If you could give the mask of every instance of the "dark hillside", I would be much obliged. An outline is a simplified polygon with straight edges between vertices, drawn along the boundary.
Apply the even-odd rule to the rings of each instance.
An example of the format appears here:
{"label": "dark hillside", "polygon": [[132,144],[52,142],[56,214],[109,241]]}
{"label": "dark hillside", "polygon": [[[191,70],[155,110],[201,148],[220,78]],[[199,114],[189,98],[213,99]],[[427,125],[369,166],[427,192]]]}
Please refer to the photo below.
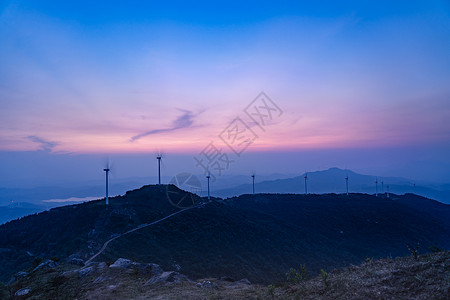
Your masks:
{"label": "dark hillside", "polygon": [[[447,221],[450,217],[448,206],[414,195],[394,196],[390,199],[363,194],[335,195],[256,194],[237,197],[225,200],[216,200],[201,207],[188,210],[152,226],[146,227],[111,242],[103,253],[97,257],[97,261],[114,261],[120,257],[127,257],[136,261],[158,263],[165,269],[178,269],[192,278],[219,276],[245,277],[254,282],[272,282],[284,279],[286,270],[304,263],[311,272],[359,263],[367,257],[403,256],[409,253],[407,245],[415,246],[420,243],[419,252],[426,252],[429,246],[438,246],[446,249],[450,248],[450,229]],[[28,268],[36,257],[49,258],[54,256],[64,259],[72,255],[86,260],[99,250],[105,241],[128,230],[157,220],[179,210],[168,201],[168,193],[175,204],[179,202],[181,206],[200,201],[198,197],[180,190],[173,186],[146,186],[140,189],[128,192],[123,196],[112,198],[110,206],[105,206],[104,201],[97,201],[54,209],[0,226],[0,268],[1,280],[6,280],[17,271]]]}
{"label": "dark hillside", "polygon": [[[266,282],[283,279],[286,271],[291,267],[305,264],[310,271],[317,272],[322,268],[326,269],[359,263],[369,257],[403,256],[409,254],[408,245],[414,247],[419,243],[422,248],[418,251],[427,252],[429,246],[436,245],[445,248],[450,248],[450,230],[445,224],[429,214],[424,215],[419,211],[394,200],[362,194],[340,195],[333,194],[321,195],[287,195],[259,194],[247,195],[208,205],[203,208],[192,210],[177,216],[169,223],[147,228],[137,233],[116,241],[108,248],[104,258],[112,261],[116,258],[124,256],[139,260],[155,262],[168,269],[179,266],[184,273],[194,278],[223,275],[245,277],[256,282]],[[430,200],[420,197],[425,204]]]}
{"label": "dark hillside", "polygon": [[165,216],[178,210],[175,206],[171,205],[167,198],[168,191],[173,202],[186,201],[192,199],[199,201],[198,196],[182,191],[174,186],[145,186],[140,189],[128,192],[123,196],[110,198],[110,205],[106,207],[104,199],[80,204],[55,208],[41,213],[24,217],[18,220],[12,221],[0,226],[0,250],[3,254],[0,258],[0,280],[5,280],[13,273],[24,268],[37,257],[66,257],[73,254],[86,259],[95,253],[107,239],[144,223],[148,223]]}
{"label": "dark hillside", "polygon": [[379,256],[376,254],[381,250],[387,255],[400,256],[405,255],[407,250],[402,245],[408,244],[413,245],[420,241],[425,248],[434,243],[445,248],[450,248],[450,205],[443,204],[420,196],[409,194],[401,196],[393,195],[389,198],[363,194],[352,194],[348,196],[344,194],[298,195],[259,194],[255,196],[248,195],[232,198],[232,203],[237,207],[252,211],[259,211],[307,230],[311,233],[324,235],[327,239],[334,240],[344,247],[361,247],[367,251],[367,255]]}

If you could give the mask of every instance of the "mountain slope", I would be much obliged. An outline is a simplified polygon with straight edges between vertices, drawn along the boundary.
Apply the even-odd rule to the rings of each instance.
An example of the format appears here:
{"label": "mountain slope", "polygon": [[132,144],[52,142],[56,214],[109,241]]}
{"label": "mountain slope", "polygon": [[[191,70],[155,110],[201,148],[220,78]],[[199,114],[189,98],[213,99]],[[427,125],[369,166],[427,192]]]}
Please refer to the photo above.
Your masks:
{"label": "mountain slope", "polygon": [[[303,263],[315,273],[319,270],[359,263],[367,257],[401,256],[409,253],[407,245],[414,247],[420,242],[420,251],[426,251],[429,246],[450,247],[450,227],[445,220],[450,218],[449,206],[416,195],[395,196],[391,199],[363,194],[339,195],[333,194],[319,195],[260,194],[256,195],[244,195],[224,201],[218,199],[199,208],[191,209],[155,225],[144,228],[113,241],[96,260],[111,262],[120,257],[126,257],[137,261],[158,263],[165,269],[176,269],[193,278],[212,276],[235,276],[249,279],[254,282],[271,282],[282,279],[289,268]],[[102,200],[59,208],[0,226],[0,273],[3,281],[16,272],[27,267],[38,256],[48,258],[54,256],[64,259],[69,256],[87,259],[100,249],[104,242],[114,236],[178,211],[168,200],[168,194],[173,203],[187,204],[200,201],[199,197],[180,190],[170,185],[148,186],[111,199],[111,204],[107,208]],[[421,210],[421,203],[427,207],[425,212]]]}

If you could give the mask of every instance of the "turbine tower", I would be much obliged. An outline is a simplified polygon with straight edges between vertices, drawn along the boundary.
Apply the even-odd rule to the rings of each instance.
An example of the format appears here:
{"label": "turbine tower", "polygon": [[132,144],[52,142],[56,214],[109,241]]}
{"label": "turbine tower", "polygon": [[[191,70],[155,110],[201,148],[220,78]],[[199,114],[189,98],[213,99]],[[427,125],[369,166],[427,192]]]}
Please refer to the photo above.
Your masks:
{"label": "turbine tower", "polygon": [[253,189],[253,196],[255,193],[255,174],[254,173],[250,176],[252,177]]}
{"label": "turbine tower", "polygon": [[384,182],[382,178],[381,184],[382,190],[382,194],[384,194]]}
{"label": "turbine tower", "polygon": [[387,185],[387,198],[391,197],[390,196],[389,191],[389,185]]}
{"label": "turbine tower", "polygon": [[208,200],[210,200],[210,175],[209,171],[207,177],[206,175],[207,181],[208,196]]}
{"label": "turbine tower", "polygon": [[375,182],[376,188],[376,193],[375,195],[377,198],[378,194],[378,179],[376,178]]}
{"label": "turbine tower", "polygon": [[307,177],[308,179],[307,174],[306,172],[304,177],[305,185],[305,194],[309,193],[307,191]]}
{"label": "turbine tower", "polygon": [[107,167],[102,170],[105,171],[106,179],[106,194],[105,199],[106,205],[109,205],[109,201],[108,192],[109,189],[108,184],[109,174],[110,170],[108,165]]}
{"label": "turbine tower", "polygon": [[160,174],[161,169],[160,171],[161,161],[162,155],[160,154],[158,154],[156,158],[157,158],[158,162],[158,185],[161,185],[161,172]]}
{"label": "turbine tower", "polygon": [[348,182],[349,178],[347,174],[345,178],[346,182],[346,194],[348,197],[349,193]]}

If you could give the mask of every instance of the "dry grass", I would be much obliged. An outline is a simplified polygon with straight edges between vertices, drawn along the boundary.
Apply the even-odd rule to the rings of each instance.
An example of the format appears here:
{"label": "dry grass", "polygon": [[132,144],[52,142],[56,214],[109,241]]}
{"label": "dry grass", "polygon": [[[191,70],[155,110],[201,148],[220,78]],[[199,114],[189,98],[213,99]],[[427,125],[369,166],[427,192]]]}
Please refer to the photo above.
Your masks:
{"label": "dry grass", "polygon": [[450,251],[433,254],[423,255],[416,260],[411,257],[405,257],[394,259],[386,259],[370,261],[358,266],[351,266],[342,270],[336,270],[329,273],[326,284],[322,277],[318,276],[308,281],[299,284],[279,288],[275,290],[275,298],[286,299],[407,299],[450,299]]}
{"label": "dry grass", "polygon": [[[249,285],[241,282],[231,282],[214,279],[206,279],[212,283],[205,287],[199,287],[196,283],[205,281],[186,281],[169,283],[145,284],[148,279],[154,275],[147,271],[135,269],[113,270],[107,267],[101,268],[97,266],[94,271],[85,277],[79,278],[76,267],[68,265],[61,265],[56,268],[39,271],[32,274],[11,284],[9,288],[12,293],[24,287],[31,288],[31,293],[25,297],[9,299],[168,299],[428,299],[450,299],[450,251],[419,256],[417,260],[412,257],[408,257],[370,261],[358,266],[351,266],[344,269],[331,271],[327,276],[323,275],[295,284],[281,284],[274,286]],[[9,295],[8,287],[1,287],[0,295]]]}

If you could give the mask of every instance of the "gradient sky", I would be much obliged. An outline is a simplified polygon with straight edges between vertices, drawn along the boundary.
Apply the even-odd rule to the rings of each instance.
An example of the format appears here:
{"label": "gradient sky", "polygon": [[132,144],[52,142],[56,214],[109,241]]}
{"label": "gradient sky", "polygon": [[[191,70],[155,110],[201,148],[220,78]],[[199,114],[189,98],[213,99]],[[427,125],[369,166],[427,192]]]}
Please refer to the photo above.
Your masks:
{"label": "gradient sky", "polygon": [[[370,153],[381,156],[375,161],[385,161],[381,165],[393,175],[420,174],[421,170],[434,170],[436,179],[450,174],[450,108],[450,5],[448,1],[352,1],[234,2],[185,2],[127,1],[120,4],[108,1],[4,1],[0,2],[0,161],[3,165],[0,180],[5,179],[21,160],[42,155],[56,166],[61,157],[80,161],[91,155],[140,155],[160,150],[182,156],[198,153],[211,141],[220,142],[218,135],[237,116],[244,116],[243,109],[263,90],[284,112],[263,132],[257,130],[258,138],[247,150],[257,158],[251,160],[255,165],[267,155],[278,153],[301,153],[315,157],[313,164],[305,165],[310,159],[303,157],[296,167],[301,170],[339,165],[370,172],[382,172],[380,165],[371,168]],[[286,171],[293,172],[292,158],[285,159]],[[274,166],[264,172],[277,172]],[[366,158],[353,161],[358,155]],[[329,157],[342,157],[334,161]]]}

